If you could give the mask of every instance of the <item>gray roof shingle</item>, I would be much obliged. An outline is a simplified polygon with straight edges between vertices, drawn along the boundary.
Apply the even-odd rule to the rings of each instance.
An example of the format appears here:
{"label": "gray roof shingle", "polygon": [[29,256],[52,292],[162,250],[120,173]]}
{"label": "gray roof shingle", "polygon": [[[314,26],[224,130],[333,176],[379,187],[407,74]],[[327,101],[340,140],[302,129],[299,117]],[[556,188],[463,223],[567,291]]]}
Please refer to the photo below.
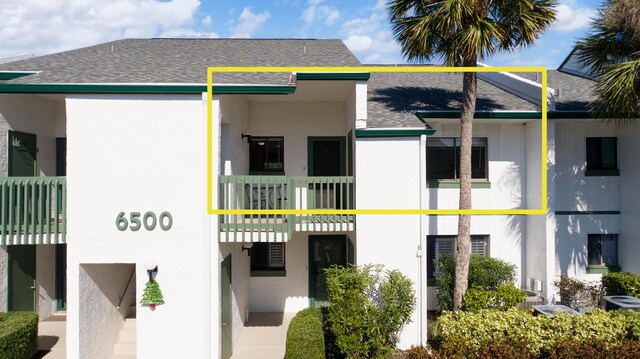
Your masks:
{"label": "gray roof shingle", "polygon": [[[424,125],[413,113],[413,111],[444,110],[459,111],[461,107],[462,91],[462,73],[412,73],[372,73],[368,85],[368,114],[367,127],[375,128],[394,127],[419,127]],[[479,79],[476,111],[533,111],[540,110],[537,106]],[[410,71],[411,67],[407,65],[407,70]]]}
{"label": "gray roof shingle", "polygon": [[[0,65],[0,71],[43,71],[37,74],[4,82],[7,83],[201,83],[206,83],[206,67],[217,66],[361,66],[359,62],[341,40],[295,39],[124,39],[69,51],[17,61]],[[247,73],[217,74],[213,83],[256,84],[274,84],[287,85],[288,74]]]}

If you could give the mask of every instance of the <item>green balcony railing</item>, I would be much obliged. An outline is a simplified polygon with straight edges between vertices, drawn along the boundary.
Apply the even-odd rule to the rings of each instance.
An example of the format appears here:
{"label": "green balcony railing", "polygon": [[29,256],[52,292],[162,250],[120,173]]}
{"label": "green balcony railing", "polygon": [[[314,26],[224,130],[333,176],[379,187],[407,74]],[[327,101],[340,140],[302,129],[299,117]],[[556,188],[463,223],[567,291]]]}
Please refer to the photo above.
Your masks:
{"label": "green balcony railing", "polygon": [[66,177],[0,177],[0,245],[23,244],[57,244],[66,242]]}
{"label": "green balcony railing", "polygon": [[[219,208],[234,210],[319,209],[354,209],[354,177],[299,177],[277,176],[219,176]],[[289,215],[257,213],[253,214],[233,214],[219,215],[220,240],[225,242],[248,241],[285,241],[292,236],[294,231],[344,231],[353,230],[356,218],[352,215],[332,214],[317,214]]]}

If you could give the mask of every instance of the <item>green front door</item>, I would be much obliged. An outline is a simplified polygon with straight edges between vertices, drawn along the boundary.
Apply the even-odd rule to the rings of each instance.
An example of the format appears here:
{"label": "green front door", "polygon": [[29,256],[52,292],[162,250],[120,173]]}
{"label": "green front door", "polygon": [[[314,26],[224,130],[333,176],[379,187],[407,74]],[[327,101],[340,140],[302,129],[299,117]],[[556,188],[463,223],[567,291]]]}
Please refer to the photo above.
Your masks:
{"label": "green front door", "polygon": [[36,293],[36,280],[35,282],[36,263],[35,259],[36,251],[35,245],[7,245],[8,261],[8,311],[35,311]]}
{"label": "green front door", "polygon": [[[308,137],[308,172],[310,177],[332,177],[345,175],[345,137]],[[308,194],[308,208],[337,209],[341,209],[343,203],[347,203],[341,197],[343,191],[341,187],[332,183],[315,183],[309,185]]]}
{"label": "green front door", "polygon": [[9,131],[8,134],[8,176],[21,176],[19,177],[33,176],[37,175],[36,170],[37,147],[36,142],[36,135],[28,133]]}
{"label": "green front door", "polygon": [[231,273],[232,269],[231,254],[225,258],[221,264],[221,285],[220,292],[221,297],[220,301],[221,309],[221,358],[226,359],[230,358],[233,352],[232,335],[232,295],[231,297],[232,290]]}
{"label": "green front door", "polygon": [[347,264],[346,241],[346,236],[342,235],[311,235],[309,238],[309,295],[311,307],[319,307],[328,305],[327,287],[325,278],[324,269],[334,265],[344,266]]}

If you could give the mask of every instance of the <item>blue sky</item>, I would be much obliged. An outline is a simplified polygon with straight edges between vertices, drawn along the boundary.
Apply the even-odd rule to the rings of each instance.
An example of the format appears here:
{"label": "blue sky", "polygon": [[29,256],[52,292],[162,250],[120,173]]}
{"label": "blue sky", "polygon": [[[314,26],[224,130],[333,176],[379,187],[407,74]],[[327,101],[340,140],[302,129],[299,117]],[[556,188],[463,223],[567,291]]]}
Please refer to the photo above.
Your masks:
{"label": "blue sky", "polygon": [[[207,0],[102,0],[98,2],[90,0],[2,0],[0,11],[0,57],[24,53],[40,55],[87,46],[126,37],[231,37],[254,38],[341,38],[362,63],[404,63],[399,47],[393,38],[388,20],[385,0],[275,0],[271,1]],[[584,35],[600,0],[558,0],[558,21],[530,48],[512,53],[496,55],[484,62],[497,66],[545,66],[555,69],[571,50],[576,39]]]}

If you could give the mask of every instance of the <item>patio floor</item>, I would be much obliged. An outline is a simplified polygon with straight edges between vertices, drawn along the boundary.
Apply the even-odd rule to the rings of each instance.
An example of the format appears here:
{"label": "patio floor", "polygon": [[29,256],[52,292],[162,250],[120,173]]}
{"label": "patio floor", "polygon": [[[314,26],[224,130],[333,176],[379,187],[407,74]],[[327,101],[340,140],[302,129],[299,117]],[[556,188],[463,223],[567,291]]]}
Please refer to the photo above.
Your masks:
{"label": "patio floor", "polygon": [[50,316],[47,320],[39,322],[38,329],[38,351],[34,357],[37,359],[43,358],[50,359],[66,359],[66,315],[58,315]]}
{"label": "patio floor", "polygon": [[255,358],[268,359],[283,359],[285,354],[286,335],[289,324],[296,313],[250,313],[249,320],[243,329],[233,349],[232,359],[251,359]]}

